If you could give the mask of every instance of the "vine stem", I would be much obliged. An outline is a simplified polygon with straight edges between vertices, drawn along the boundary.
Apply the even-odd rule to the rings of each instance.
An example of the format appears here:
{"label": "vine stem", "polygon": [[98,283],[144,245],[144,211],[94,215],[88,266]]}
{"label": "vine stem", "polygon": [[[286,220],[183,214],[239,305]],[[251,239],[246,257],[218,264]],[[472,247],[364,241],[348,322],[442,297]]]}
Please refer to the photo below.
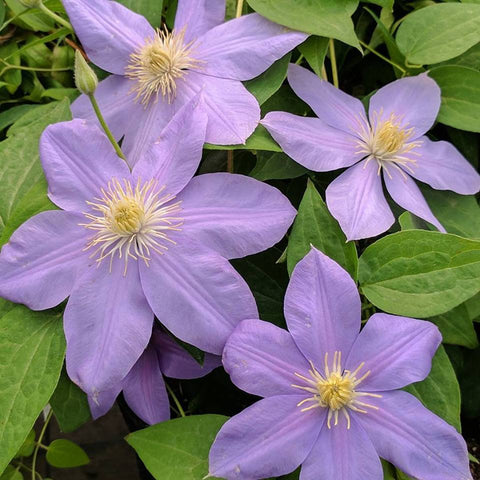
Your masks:
{"label": "vine stem", "polygon": [[168,391],[168,392],[174,401],[175,404],[181,416],[182,417],[186,417],[186,415],[178,399],[173,391],[169,385],[165,382],[166,387]]}
{"label": "vine stem", "polygon": [[49,410],[51,411],[49,412],[42,428],[34,450],[32,462],[32,473],[31,478],[32,480],[36,480],[36,463],[39,449],[49,423],[51,419],[53,414],[53,410]]}
{"label": "vine stem", "polygon": [[378,52],[367,44],[361,40],[359,38],[359,43],[365,48],[380,58],[399,70],[404,74],[408,72],[402,67]]}
{"label": "vine stem", "polygon": [[19,70],[30,71],[48,72],[50,73],[55,72],[66,71],[71,70],[71,67],[58,68],[52,69],[45,68],[29,67],[18,65],[14,65],[7,62],[4,59],[0,59],[0,63],[1,62],[6,65],[0,72],[0,76],[1,76],[7,71],[13,69]]}
{"label": "vine stem", "polygon": [[116,141],[103,116],[101,112],[98,104],[93,94],[88,95],[91,102],[93,108],[98,119],[98,120],[119,157],[125,161],[126,161],[126,158],[117,142]]}
{"label": "vine stem", "polygon": [[42,1],[41,1],[38,6],[39,9],[44,13],[49,16],[61,25],[67,28],[73,32],[73,28],[71,24],[60,16],[55,13],[45,6]]}
{"label": "vine stem", "polygon": [[334,86],[338,88],[339,86],[338,74],[336,58],[334,40],[333,38],[330,38],[329,43],[329,49],[331,65],[332,73],[332,77]]}
{"label": "vine stem", "polygon": [[236,13],[236,18],[240,18],[238,17],[242,16],[244,0],[238,0],[237,4]]}

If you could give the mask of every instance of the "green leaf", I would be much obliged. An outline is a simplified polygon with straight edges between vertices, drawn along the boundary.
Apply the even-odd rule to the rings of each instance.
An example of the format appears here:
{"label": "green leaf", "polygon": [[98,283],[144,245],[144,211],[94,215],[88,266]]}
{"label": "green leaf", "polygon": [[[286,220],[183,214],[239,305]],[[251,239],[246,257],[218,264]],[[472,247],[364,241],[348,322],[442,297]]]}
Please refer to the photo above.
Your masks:
{"label": "green leaf", "polygon": [[480,294],[478,294],[468,300],[464,304],[467,310],[470,320],[475,321],[479,321],[480,319]]}
{"label": "green leaf", "polygon": [[478,341],[476,333],[465,302],[451,310],[443,314],[428,319],[438,326],[442,335],[444,343],[464,346],[468,348],[476,348],[478,345]]}
{"label": "green leaf", "polygon": [[0,184],[0,234],[9,222],[12,213],[23,197],[32,189],[32,185],[44,177],[38,157],[38,145],[40,136],[47,125],[71,118],[68,99],[61,102],[53,102],[29,111],[16,122],[8,131],[8,138],[0,143],[0,156],[2,160],[0,166],[0,176],[2,180]]}
{"label": "green leaf", "polygon": [[366,0],[367,3],[372,3],[380,6],[386,8],[391,9],[393,8],[394,0]]}
{"label": "green leaf", "polygon": [[6,469],[0,477],[0,480],[23,480],[24,478],[21,472],[16,468],[10,465],[8,465]]}
{"label": "green leaf", "polygon": [[51,396],[58,381],[63,362],[65,346],[61,316],[48,312],[33,312],[20,305],[16,305],[0,318],[0,377],[1,381],[0,414],[0,472],[3,470],[25,441],[37,418]]}
{"label": "green leaf", "polygon": [[[18,88],[21,84],[22,80],[22,75],[21,70],[17,69],[9,69],[3,74],[2,79],[6,84],[6,88],[10,94],[14,94]],[[18,66],[21,62],[20,55],[18,55],[18,48],[16,43],[10,42],[0,47],[0,58],[10,57],[8,63]],[[0,69],[0,71],[4,69],[4,65],[2,62]]]}
{"label": "green leaf", "polygon": [[325,37],[311,36],[304,42],[298,47],[300,51],[304,56],[307,61],[315,73],[320,77],[322,76],[322,70],[324,65],[324,61],[328,47],[329,43],[329,39]]}
{"label": "green leaf", "polygon": [[48,447],[46,458],[47,462],[51,465],[58,468],[66,468],[77,467],[88,464],[91,461],[83,449],[72,441],[65,439],[55,439]]}
{"label": "green leaf", "polygon": [[23,6],[19,0],[5,0],[5,2],[12,11],[15,16],[22,16],[16,19],[12,22],[20,27],[35,31],[35,32],[40,31],[47,32],[52,30],[54,26],[54,21],[49,17],[37,9],[31,9],[31,12],[25,13],[30,8]]}
{"label": "green leaf", "polygon": [[133,447],[151,474],[158,480],[199,480],[208,474],[208,453],[215,437],[222,425],[227,421],[228,417],[217,415],[198,415],[179,418],[158,424],[132,433],[126,437],[126,441]]}
{"label": "green leaf", "polygon": [[399,49],[405,56],[409,63],[422,65],[433,64],[458,56],[480,41],[480,6],[471,4],[444,3],[429,6],[410,13],[401,23],[396,38]]}
{"label": "green leaf", "polygon": [[356,279],[358,262],[355,242],[347,242],[346,238],[337,222],[330,214],[324,202],[313,183],[309,179],[304,196],[300,204],[288,243],[287,254],[287,264],[290,275],[296,264],[309,252],[312,245],[323,252],[337,262],[350,273],[352,277]]}
{"label": "green leaf", "polygon": [[70,380],[65,370],[63,370],[56,388],[49,402],[52,408],[60,428],[64,432],[71,432],[75,430],[85,423],[90,419],[90,411],[86,394]]}
{"label": "green leaf", "polygon": [[456,65],[463,66],[480,70],[480,43],[478,43],[457,57],[453,58],[441,63],[439,65]]}
{"label": "green leaf", "polygon": [[442,345],[440,346],[433,358],[431,371],[428,377],[424,380],[407,386],[405,390],[416,396],[424,405],[424,406],[456,428],[459,432],[461,430],[460,419],[460,388],[453,367]]}
{"label": "green leaf", "polygon": [[241,149],[250,150],[264,150],[268,151],[281,152],[282,150],[263,126],[259,124],[251,136],[247,139],[245,144],[239,144],[226,146],[224,145],[216,145],[205,143],[204,148],[208,150],[237,150]]}
{"label": "green leaf", "polygon": [[296,178],[308,172],[306,168],[297,163],[285,154],[278,152],[259,152],[257,155],[257,163],[250,173],[250,176],[261,181],[276,179],[287,179]]}
{"label": "green leaf", "polygon": [[312,34],[336,39],[361,50],[355,33],[351,16],[358,6],[358,0],[295,0],[294,5],[291,0],[247,0],[253,9],[270,20],[293,29],[303,31]]}
{"label": "green leaf", "polygon": [[122,4],[128,8],[139,14],[144,16],[150,23],[154,27],[160,27],[162,23],[163,0],[117,0]]}
{"label": "green leaf", "polygon": [[368,247],[360,258],[359,267],[359,281],[363,293],[375,306],[389,313],[411,317],[424,318],[444,313],[462,303],[480,291],[480,282],[477,281],[480,275],[480,242],[466,239],[454,235],[418,230],[408,230],[386,236]]}
{"label": "green leaf", "polygon": [[39,107],[38,105],[30,104],[23,104],[10,108],[7,110],[0,113],[0,131],[16,122],[18,119],[29,111]]}
{"label": "green leaf", "polygon": [[4,2],[0,2],[0,25],[4,23],[3,22],[5,17],[5,4]]}
{"label": "green leaf", "polygon": [[33,454],[33,453],[35,446],[35,431],[36,430],[32,429],[27,436],[27,437],[24,442],[15,456],[16,458],[21,457],[28,457]]}
{"label": "green leaf", "polygon": [[287,71],[291,56],[291,54],[289,53],[276,62],[268,69],[263,73],[257,77],[244,83],[247,90],[255,96],[259,104],[261,105],[279,89],[287,75]]}
{"label": "green leaf", "polygon": [[438,121],[447,125],[472,132],[480,132],[480,72],[471,68],[460,66],[448,65],[446,66],[437,67],[429,71],[429,76],[435,80],[441,89],[442,102],[438,117]]}

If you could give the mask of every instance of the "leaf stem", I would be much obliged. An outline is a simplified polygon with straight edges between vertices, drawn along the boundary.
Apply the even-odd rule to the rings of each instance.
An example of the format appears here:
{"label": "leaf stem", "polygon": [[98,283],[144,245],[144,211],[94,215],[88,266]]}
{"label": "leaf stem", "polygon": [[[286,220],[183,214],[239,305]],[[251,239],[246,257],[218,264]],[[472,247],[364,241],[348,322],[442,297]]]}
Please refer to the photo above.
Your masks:
{"label": "leaf stem", "polygon": [[98,104],[93,94],[89,95],[91,103],[99,122],[116,152],[119,157],[125,161],[126,161],[126,158],[117,142],[116,141],[111,131],[106,123],[104,118],[101,112]]}
{"label": "leaf stem", "polygon": [[0,72],[0,77],[7,71],[13,69],[28,71],[32,71],[47,72],[51,73],[53,72],[66,71],[71,70],[71,67],[58,68],[52,69],[45,68],[29,67],[18,65],[14,65],[7,62],[3,59],[0,59],[0,63],[1,62],[6,65]]}
{"label": "leaf stem", "polygon": [[236,14],[236,18],[239,18],[241,15],[242,17],[243,9],[244,0],[238,0],[237,3]]}
{"label": "leaf stem", "polygon": [[399,65],[378,52],[366,43],[359,39],[359,43],[365,48],[380,58],[385,61],[399,70],[404,74],[408,72],[407,71]]}
{"label": "leaf stem", "polygon": [[48,425],[51,419],[53,414],[53,410],[51,409],[47,416],[47,417],[42,428],[38,439],[34,450],[32,462],[32,471],[31,480],[35,480],[36,476],[36,464],[38,453],[41,443],[46,431]]}
{"label": "leaf stem", "polygon": [[331,65],[332,73],[332,77],[334,86],[338,88],[339,86],[338,74],[336,58],[335,51],[334,39],[330,37],[329,44],[329,49]]}
{"label": "leaf stem", "polygon": [[73,28],[71,24],[60,16],[55,13],[45,6],[42,1],[41,1],[38,6],[39,9],[44,13],[49,16],[61,25],[67,28],[71,31],[73,32]]}
{"label": "leaf stem", "polygon": [[169,385],[165,382],[166,387],[168,392],[174,401],[175,404],[181,416],[182,417],[186,417],[186,415],[178,399],[173,391]]}

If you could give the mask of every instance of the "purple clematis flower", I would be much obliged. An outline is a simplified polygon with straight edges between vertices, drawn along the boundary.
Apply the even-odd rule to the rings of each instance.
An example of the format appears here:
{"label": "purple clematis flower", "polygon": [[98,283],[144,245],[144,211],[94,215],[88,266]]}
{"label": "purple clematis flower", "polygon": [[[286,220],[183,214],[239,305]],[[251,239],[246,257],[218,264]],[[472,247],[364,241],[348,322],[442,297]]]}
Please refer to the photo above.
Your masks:
{"label": "purple clematis flower", "polygon": [[466,443],[454,428],[428,410],[413,395],[397,389],[426,378],[430,370],[432,358],[441,341],[441,336],[436,326],[430,322],[378,313],[372,316],[360,332],[361,304],[355,283],[346,271],[318,250],[313,249],[295,268],[285,298],[285,316],[290,332],[259,320],[243,320],[226,343],[222,361],[233,382],[241,389],[264,398],[231,419],[220,430],[210,451],[210,475],[231,480],[252,480],[288,474],[302,464],[300,480],[383,480],[383,474],[379,456],[391,462],[409,475],[424,480],[470,480]]}
{"label": "purple clematis flower", "polygon": [[306,118],[283,112],[269,112],[262,122],[286,153],[300,164],[314,171],[328,171],[351,166],[333,181],[326,190],[326,200],[329,210],[338,221],[349,241],[375,236],[389,229],[395,220],[384,195],[380,174],[382,170],[385,185],[392,199],[403,208],[434,225],[441,231],[445,231],[439,221],[435,218],[412,176],[438,190],[451,190],[460,194],[476,194],[480,189],[480,176],[452,144],[444,141],[433,142],[424,135],[432,127],[437,116],[441,100],[439,86],[426,74],[400,79],[382,88],[371,97],[367,119],[363,105],[359,100],[344,93],[306,69],[296,65],[290,65],[288,79],[292,88],[313,110],[319,118]]}
{"label": "purple clematis flower", "polygon": [[[173,32],[155,30],[145,18],[110,0],[62,0],[76,33],[93,63],[114,74],[100,83],[95,95],[108,124],[118,139],[125,135],[123,147],[132,166],[152,142],[175,112],[199,92],[203,91],[205,100],[204,109],[208,117],[206,141],[217,144],[243,144],[260,122],[260,109],[257,101],[240,82],[257,77],[276,61],[306,39],[308,35],[290,30],[267,20],[257,14],[251,14],[224,23],[225,13],[225,0],[179,0]],[[71,106],[74,116],[94,121],[95,117],[88,98],[82,96]]]}
{"label": "purple clematis flower", "polygon": [[107,138],[96,126],[79,119],[49,126],[42,135],[40,146],[41,160],[49,183],[49,198],[64,211],[45,211],[26,221],[13,235],[0,254],[0,296],[37,310],[51,308],[70,296],[64,315],[64,325],[67,343],[66,363],[69,375],[93,400],[101,403],[101,395],[118,385],[137,361],[150,340],[154,314],[175,336],[210,353],[220,354],[229,335],[240,321],[257,313],[255,301],[247,285],[227,260],[252,254],[270,247],[281,239],[293,220],[296,212],[286,197],[273,187],[245,176],[220,173],[193,176],[200,162],[207,120],[199,101],[184,106],[166,127],[160,137],[130,171],[126,163],[117,156]]}
{"label": "purple clematis flower", "polygon": [[95,419],[103,415],[109,410],[118,394],[122,390],[127,403],[134,413],[146,423],[152,425],[170,419],[170,406],[163,376],[178,379],[193,379],[203,377],[221,365],[221,357],[206,353],[203,365],[199,364],[181,347],[175,342],[171,336],[163,332],[158,328],[154,328],[150,342],[145,350],[123,381],[107,395],[102,396],[102,403],[90,400],[92,415]]}

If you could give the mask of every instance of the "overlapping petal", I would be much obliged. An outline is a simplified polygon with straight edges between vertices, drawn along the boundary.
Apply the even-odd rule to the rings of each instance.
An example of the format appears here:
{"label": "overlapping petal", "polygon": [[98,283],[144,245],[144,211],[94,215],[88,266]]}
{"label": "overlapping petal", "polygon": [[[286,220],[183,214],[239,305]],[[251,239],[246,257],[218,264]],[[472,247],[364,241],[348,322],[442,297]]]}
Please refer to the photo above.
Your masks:
{"label": "overlapping petal", "polygon": [[123,387],[123,393],[126,401],[135,414],[145,422],[151,425],[170,419],[170,407],[168,397],[156,350],[152,345],[149,345],[125,378],[122,383]]}
{"label": "overlapping petal", "polygon": [[480,175],[473,167],[450,142],[442,141],[432,141],[425,136],[421,138],[422,145],[413,151],[419,154],[412,157],[416,162],[411,175],[415,178],[428,184],[438,190],[451,190],[457,193],[466,195],[477,193],[480,189]]}
{"label": "overlapping petal", "polygon": [[133,176],[142,179],[156,178],[160,185],[165,185],[168,193],[175,194],[182,190],[191,179],[196,171],[201,160],[207,124],[207,117],[203,110],[198,97],[194,97],[191,101],[181,108],[159,135],[146,144],[149,148],[142,156],[138,153],[141,149],[134,149],[137,158],[141,158],[133,170]]}
{"label": "overlapping petal", "polygon": [[260,320],[244,320],[235,330],[228,340],[223,353],[223,363],[226,370],[229,374],[233,383],[243,390],[255,395],[266,397],[277,395],[287,395],[300,393],[291,385],[300,382],[295,373],[304,374],[310,367],[308,362],[298,349],[289,332],[274,325]]}
{"label": "overlapping petal", "polygon": [[399,389],[409,384],[423,380],[430,372],[432,358],[441,342],[442,338],[438,328],[431,322],[396,316],[381,313],[377,313],[370,318],[353,345],[345,365],[346,370],[355,371],[361,363],[366,362],[359,375],[361,375],[370,370],[370,374],[358,387],[360,391],[375,391]]}
{"label": "overlapping petal", "polygon": [[383,397],[369,402],[374,403],[379,409],[370,411],[366,414],[361,414],[356,417],[369,436],[378,454],[383,458],[391,462],[408,475],[425,480],[471,480],[466,444],[460,434],[451,426],[424,407],[421,402],[411,395],[402,391],[383,392]]}
{"label": "overlapping petal", "polygon": [[73,26],[76,34],[79,38],[88,56],[95,64],[112,73],[123,75],[131,54],[144,44],[145,39],[154,35],[154,30],[143,16],[133,12],[117,2],[109,0],[62,0],[63,4]]}
{"label": "overlapping petal", "polygon": [[182,203],[182,216],[184,220],[183,230],[188,238],[197,239],[227,258],[237,258],[257,253],[270,247],[282,239],[293,220],[296,212],[287,198],[277,189],[247,176],[222,173],[214,173],[196,176],[178,196]]}
{"label": "overlapping petal", "polygon": [[383,473],[381,463],[373,445],[367,434],[353,417],[348,430],[345,418],[341,415],[338,425],[328,429],[325,424],[312,450],[303,463],[299,480],[383,480]]}
{"label": "overlapping petal", "polygon": [[414,129],[410,140],[418,138],[429,130],[433,125],[438,114],[441,101],[441,92],[436,82],[425,74],[402,78],[388,84],[380,89],[370,98],[369,107],[369,118],[372,123],[389,120],[393,116],[400,122],[403,127]]}
{"label": "overlapping petal", "polygon": [[350,134],[355,134],[361,125],[365,125],[367,122],[365,110],[361,101],[345,93],[326,81],[322,80],[313,73],[306,69],[294,64],[290,64],[288,72],[288,80],[290,85],[297,95],[309,105],[320,119],[330,126],[341,130]]}
{"label": "overlapping petal", "polygon": [[138,359],[146,347],[150,338],[153,324],[153,313],[146,300],[141,287],[137,264],[131,262],[125,275],[122,261],[112,261],[111,270],[108,259],[97,267],[92,265],[76,283],[66,308],[64,318],[64,326],[67,343],[66,363],[69,376],[76,383],[94,400],[103,392],[113,389],[122,381]]}
{"label": "overlapping petal", "polygon": [[204,34],[195,45],[195,54],[202,62],[199,69],[202,73],[216,77],[234,79],[243,81],[251,79],[261,74],[270,66],[306,39],[308,34],[296,32],[268,20],[258,14],[252,13],[221,24]]}
{"label": "overlapping petal", "polygon": [[17,303],[22,303],[34,310],[41,310],[54,307],[64,300],[70,293],[78,276],[89,262],[88,254],[83,251],[88,241],[88,235],[86,230],[78,225],[85,220],[83,215],[71,212],[55,211],[47,211],[39,214],[26,221],[20,228],[15,231],[7,244],[3,246],[0,258],[0,296]]}
{"label": "overlapping petal", "polygon": [[354,136],[336,128],[331,127],[318,118],[304,117],[282,112],[269,112],[261,122],[267,129],[286,154],[302,165],[314,171],[328,171],[350,166],[362,159],[363,154],[357,153],[358,147]]}
{"label": "overlapping petal", "polygon": [[108,390],[103,391],[94,396],[91,395],[87,397],[92,417],[96,419],[106,414],[110,410],[121,391],[122,385],[119,383],[112,388]]}
{"label": "overlapping petal", "polygon": [[221,429],[216,438],[209,455],[210,475],[216,477],[241,480],[275,477],[291,472],[300,465],[310,452],[317,438],[325,417],[325,409],[314,409],[304,413],[297,405],[304,397],[300,395],[282,395],[262,399],[228,421]]}
{"label": "overlapping petal", "polygon": [[412,178],[408,175],[395,168],[391,168],[383,177],[385,182],[386,187],[390,195],[398,205],[417,216],[434,225],[440,231],[445,233],[445,229],[432,213],[427,203],[420,190]]}
{"label": "overlapping petal", "polygon": [[210,353],[220,354],[228,337],[239,322],[246,318],[256,318],[258,314],[253,296],[244,280],[223,257],[192,240],[182,243],[180,238],[177,245],[171,246],[165,254],[152,257],[149,268],[144,263],[139,264],[143,289],[150,305],[158,319],[177,337]]}
{"label": "overlapping petal", "polygon": [[174,27],[176,31],[185,31],[185,36],[184,38],[186,43],[193,41],[211,29],[223,22],[225,18],[225,0],[179,0],[176,12]]}
{"label": "overlapping petal", "polygon": [[348,169],[333,181],[326,190],[326,202],[329,210],[339,223],[348,240],[354,240],[376,236],[385,231],[394,223],[395,219],[385,198],[383,191],[381,178],[378,171],[378,166],[375,160],[368,161],[364,160]]}
{"label": "overlapping petal", "polygon": [[311,251],[297,264],[292,275],[285,297],[285,316],[289,330],[296,344],[305,357],[319,368],[323,365],[326,352],[332,357],[335,351],[340,351],[346,357],[360,329],[361,303],[355,283],[348,273],[335,262],[318,250],[312,247]]}
{"label": "overlapping petal", "polygon": [[87,201],[91,201],[100,195],[101,188],[105,188],[112,178],[122,179],[131,176],[126,163],[118,157],[106,135],[95,125],[88,124],[83,120],[78,119],[73,121],[54,124],[46,128],[40,140],[40,157],[49,187],[49,198],[62,209],[82,212],[87,209]]}

